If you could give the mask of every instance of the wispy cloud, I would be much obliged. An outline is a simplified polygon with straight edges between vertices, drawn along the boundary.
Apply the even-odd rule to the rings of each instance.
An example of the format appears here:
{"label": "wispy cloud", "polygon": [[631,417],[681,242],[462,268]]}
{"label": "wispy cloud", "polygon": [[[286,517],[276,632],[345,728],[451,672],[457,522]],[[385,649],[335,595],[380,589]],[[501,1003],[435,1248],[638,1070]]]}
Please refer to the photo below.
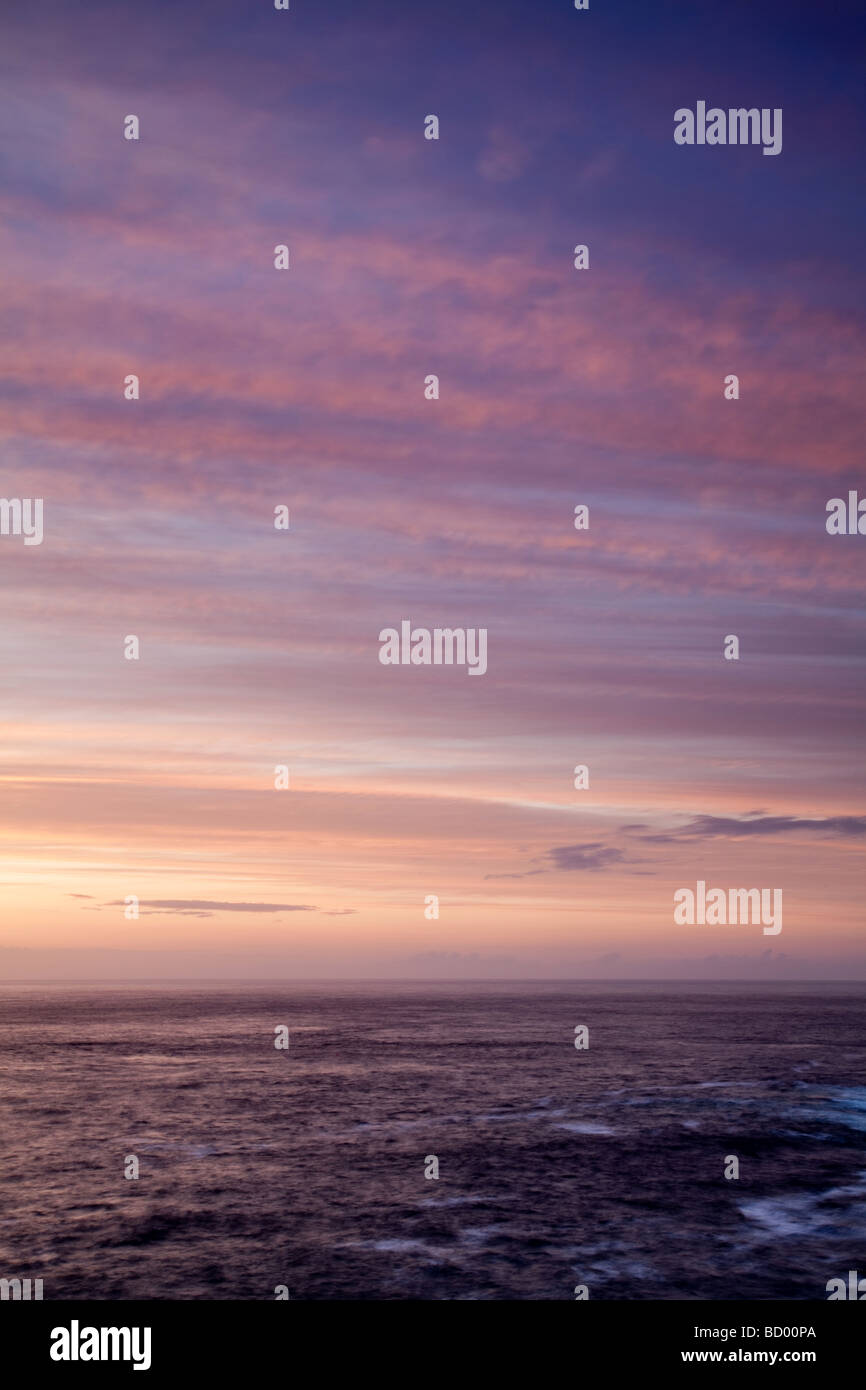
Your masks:
{"label": "wispy cloud", "polygon": [[595,842],[551,848],[549,855],[553,868],[558,871],[584,871],[595,872],[627,862],[625,853],[620,849]]}
{"label": "wispy cloud", "polygon": [[598,842],[590,842],[552,848],[542,857],[547,867],[518,872],[484,876],[486,880],[497,879],[522,879],[550,872],[595,872],[632,862],[621,849]]}
{"label": "wispy cloud", "polygon": [[821,838],[858,838],[866,835],[866,815],[817,817],[775,816],[752,813],[742,817],[723,817],[704,815],[695,818],[681,827],[663,832],[642,833],[647,829],[642,825],[622,826],[623,831],[634,834],[645,843],[665,844],[719,838],[738,839],[760,837],[777,837],[791,835],[808,835]]}
{"label": "wispy cloud", "polygon": [[[166,900],[142,900],[138,906],[164,912],[199,912],[206,911],[211,913],[228,912],[261,913],[292,912],[313,912],[318,910],[315,906],[295,904],[280,904],[187,899],[170,899]],[[124,900],[114,900],[102,906],[124,906]]]}

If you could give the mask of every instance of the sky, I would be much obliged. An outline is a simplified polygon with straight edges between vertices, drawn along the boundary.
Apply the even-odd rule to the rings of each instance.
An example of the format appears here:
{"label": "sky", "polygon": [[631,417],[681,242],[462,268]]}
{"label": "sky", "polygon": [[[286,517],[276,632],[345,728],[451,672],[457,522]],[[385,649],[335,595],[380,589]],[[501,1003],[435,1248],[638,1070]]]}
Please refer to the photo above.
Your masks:
{"label": "sky", "polygon": [[[43,543],[0,535],[0,978],[529,978],[864,979],[864,537],[826,533],[827,500],[866,490],[862,22],[857,5],[610,3],[578,12],[564,0],[420,3],[208,2],[48,3],[7,8],[0,21],[0,497],[44,499]],[[675,145],[674,110],[697,104],[783,110],[783,150]],[[401,624],[487,630],[488,671],[471,679],[465,667],[381,665],[379,633]],[[676,924],[673,894],[697,884],[783,890],[784,926]],[[126,375],[139,375],[140,400],[124,399]],[[123,138],[126,115],[139,116],[140,139]],[[575,245],[589,246],[589,269],[574,269]],[[724,399],[727,374],[739,377],[739,400]],[[589,529],[574,529],[575,506],[589,507]],[[424,139],[427,115],[439,117],[439,140]],[[124,659],[127,635],[139,637],[139,660]],[[739,637],[739,661],[722,655],[729,634]],[[289,246],[290,269],[274,269],[279,244]],[[274,528],[276,507],[289,507],[289,530]]]}

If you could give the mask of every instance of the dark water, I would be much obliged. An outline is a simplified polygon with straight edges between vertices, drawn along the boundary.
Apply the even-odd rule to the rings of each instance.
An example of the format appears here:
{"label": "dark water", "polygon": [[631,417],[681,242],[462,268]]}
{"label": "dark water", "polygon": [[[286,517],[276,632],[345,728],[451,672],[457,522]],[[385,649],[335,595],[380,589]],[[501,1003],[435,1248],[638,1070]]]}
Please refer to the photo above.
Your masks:
{"label": "dark water", "polygon": [[[863,987],[505,985],[137,989],[4,988],[1,992],[0,1276],[43,1278],[45,1298],[271,1299],[283,1283],[293,1299],[571,1299],[582,1282],[593,1299],[824,1299],[827,1279],[866,1269],[866,1057]],[[574,1024],[590,1027],[589,1051],[574,1050]],[[128,1153],[141,1160],[138,1181],[123,1178]],[[274,1048],[274,1028],[290,1027],[289,1051]],[[739,1181],[722,1176],[729,1153],[740,1159]],[[439,1180],[423,1176],[428,1154],[439,1157]]]}

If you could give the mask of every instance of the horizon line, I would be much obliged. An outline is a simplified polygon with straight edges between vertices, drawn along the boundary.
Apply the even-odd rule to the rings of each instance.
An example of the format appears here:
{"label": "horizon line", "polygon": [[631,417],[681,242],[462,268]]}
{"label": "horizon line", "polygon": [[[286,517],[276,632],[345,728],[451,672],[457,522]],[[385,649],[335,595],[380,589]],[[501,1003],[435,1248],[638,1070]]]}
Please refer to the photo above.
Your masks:
{"label": "horizon line", "polygon": [[163,976],[143,977],[109,976],[55,977],[37,976],[0,980],[0,987],[22,984],[55,984],[110,983],[136,985],[148,983],[204,983],[228,985],[289,983],[352,984],[367,982],[385,984],[529,984],[536,983],[571,984],[594,983],[625,984],[643,984],[656,983],[709,985],[728,984],[771,985],[866,984],[866,977],[846,978],[833,977],[757,979],[753,977],[688,977],[654,976],[632,977],[571,976],[567,977],[543,976],[510,977],[496,976],[469,977],[371,976],[345,976],[339,977],[310,975],[278,977],[254,976],[233,979],[217,976]]}

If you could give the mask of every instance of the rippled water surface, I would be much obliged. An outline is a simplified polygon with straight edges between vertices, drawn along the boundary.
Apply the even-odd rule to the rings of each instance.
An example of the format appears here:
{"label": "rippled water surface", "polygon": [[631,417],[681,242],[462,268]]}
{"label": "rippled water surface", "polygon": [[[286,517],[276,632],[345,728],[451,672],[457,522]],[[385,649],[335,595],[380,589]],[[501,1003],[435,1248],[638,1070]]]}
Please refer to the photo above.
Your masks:
{"label": "rippled water surface", "polygon": [[[501,985],[131,989],[18,987],[0,990],[0,1276],[43,1278],[45,1298],[270,1299],[283,1283],[293,1299],[571,1299],[579,1282],[597,1299],[824,1299],[827,1279],[866,1268],[866,1063],[863,987],[519,985]],[[589,1051],[573,1048],[575,1024],[590,1029]],[[739,1181],[723,1178],[727,1154],[740,1158]],[[290,1028],[289,1051],[274,1049],[275,1027]],[[139,1158],[139,1180],[124,1179],[125,1157]],[[423,1176],[428,1155],[438,1156],[439,1180]]]}

